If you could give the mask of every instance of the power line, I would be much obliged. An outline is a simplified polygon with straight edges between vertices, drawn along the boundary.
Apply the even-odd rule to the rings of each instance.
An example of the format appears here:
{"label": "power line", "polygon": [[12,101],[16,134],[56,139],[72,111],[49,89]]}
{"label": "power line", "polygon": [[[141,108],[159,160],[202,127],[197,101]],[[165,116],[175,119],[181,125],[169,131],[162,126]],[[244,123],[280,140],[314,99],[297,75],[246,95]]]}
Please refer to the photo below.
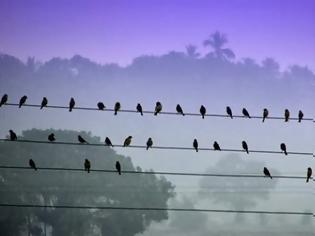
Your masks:
{"label": "power line", "polygon": [[102,206],[86,206],[64,205],[50,205],[28,204],[10,204],[0,203],[0,207],[6,207],[29,208],[44,208],[67,209],[75,209],[98,210],[117,210],[140,211],[164,211],[187,212],[200,212],[223,213],[230,213],[253,214],[258,214],[281,215],[296,215],[315,216],[313,212],[305,212],[283,211],[265,211],[243,210],[224,210],[220,209],[188,208],[176,208],[142,207],[124,207]]}
{"label": "power line", "polygon": [[[83,144],[79,143],[69,142],[54,141],[54,142],[47,141],[31,140],[23,140],[21,139],[12,141],[8,139],[0,139],[0,141],[10,142],[31,143],[41,144],[62,145],[70,145],[89,146],[108,147],[104,144],[100,143],[87,143]],[[181,150],[194,151],[196,150],[192,147],[188,147],[170,146],[153,146],[149,148],[151,149],[168,150]],[[279,151],[263,150],[250,150],[249,148],[249,153],[254,153],[275,154],[280,154],[284,155],[283,152]],[[114,147],[123,148],[129,148],[146,149],[147,147],[148,146],[142,145],[131,145],[127,147],[123,145],[116,144],[112,146]],[[313,156],[315,155],[311,152],[291,152],[287,151],[288,155],[296,155]],[[241,149],[231,149],[221,148],[222,153],[223,152],[240,152],[244,153],[245,151]],[[210,151],[221,152],[212,148],[204,148],[200,147],[202,148],[198,148],[198,150],[203,151]]]}
{"label": "power line", "polygon": [[[95,107],[80,107],[76,106],[72,109],[75,110],[82,110],[93,111],[108,112],[112,112],[116,111],[114,109],[106,108],[102,110],[99,109]],[[229,115],[223,114],[206,114],[203,116],[208,117],[226,118],[231,119]],[[48,108],[55,109],[64,109],[69,110],[69,106],[49,105],[48,105],[44,107],[44,109]],[[182,114],[175,112],[162,111],[158,113],[160,114],[158,115],[173,115],[182,116]],[[138,110],[122,109],[117,112],[120,113],[140,113],[136,111]],[[285,120],[285,118],[284,117],[274,116],[267,116],[266,120],[270,119],[271,120]],[[23,104],[22,108],[23,107],[31,107],[40,108],[41,106],[42,105],[32,104]],[[197,116],[201,117],[201,113],[191,113],[187,112],[189,113],[184,113],[186,117],[187,116]],[[10,106],[14,106],[18,107],[20,105],[16,103],[7,103],[2,105]],[[154,111],[145,110],[141,113],[146,114],[154,114]],[[303,118],[302,121],[308,121],[315,122],[314,118]],[[233,118],[243,118],[248,119],[247,117],[240,115],[233,115]],[[263,119],[263,116],[251,116],[251,119]],[[294,121],[299,121],[299,118],[292,117],[288,119]]]}
{"label": "power line", "polygon": [[[217,177],[240,178],[270,178],[263,175],[245,174],[222,174],[200,173],[178,172],[174,172],[152,171],[138,171],[126,170],[122,170],[122,174],[130,174],[163,175],[188,176],[194,176]],[[37,167],[38,170],[57,171],[64,171],[83,172],[87,172],[83,169],[79,168],[72,168],[50,167]],[[26,170],[30,170],[34,171],[32,168],[23,166],[6,166],[0,165],[0,169],[9,169]],[[306,178],[307,177],[297,176],[283,176],[277,175],[279,176],[272,176],[272,178],[283,179],[301,179],[305,180]],[[90,172],[116,173],[118,172],[115,170],[103,169],[90,169]]]}

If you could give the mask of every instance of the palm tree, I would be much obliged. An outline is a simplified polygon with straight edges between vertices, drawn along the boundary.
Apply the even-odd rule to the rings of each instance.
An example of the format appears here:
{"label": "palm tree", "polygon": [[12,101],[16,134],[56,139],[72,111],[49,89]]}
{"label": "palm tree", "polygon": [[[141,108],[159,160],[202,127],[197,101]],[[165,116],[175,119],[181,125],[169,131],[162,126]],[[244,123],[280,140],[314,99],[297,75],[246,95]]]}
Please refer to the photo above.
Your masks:
{"label": "palm tree", "polygon": [[221,33],[218,31],[215,32],[209,36],[209,38],[203,42],[203,44],[205,47],[210,46],[214,49],[214,52],[212,54],[217,58],[223,60],[233,59],[235,58],[235,54],[234,53],[231,49],[227,48],[222,48],[228,41],[226,35]]}
{"label": "palm tree", "polygon": [[197,52],[197,47],[191,44],[190,44],[186,46],[186,53],[189,58],[195,59],[199,57],[200,55],[201,54]]}

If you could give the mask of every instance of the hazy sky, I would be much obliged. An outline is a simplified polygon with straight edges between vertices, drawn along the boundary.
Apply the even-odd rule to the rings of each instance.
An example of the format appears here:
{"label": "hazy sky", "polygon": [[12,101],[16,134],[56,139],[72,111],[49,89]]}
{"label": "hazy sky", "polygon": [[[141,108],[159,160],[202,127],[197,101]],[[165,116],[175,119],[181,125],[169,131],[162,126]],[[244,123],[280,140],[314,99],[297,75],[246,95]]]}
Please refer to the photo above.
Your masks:
{"label": "hazy sky", "polygon": [[25,60],[27,56],[34,56],[41,60],[47,60],[54,56],[70,57],[76,54],[80,54],[98,62],[117,62],[121,64],[129,63],[135,57],[142,54],[161,54],[171,50],[184,50],[186,45],[190,43],[197,45],[203,53],[202,41],[211,33],[217,29],[227,34],[230,41],[228,46],[234,50],[238,58],[245,57],[253,57],[259,61],[267,56],[272,56],[285,66],[295,63],[310,66],[314,71],[315,67],[315,29],[312,25],[314,21],[315,1],[311,0],[210,0],[174,0],[170,1],[162,0],[137,0],[133,1],[121,0],[92,1],[82,0],[68,0],[64,1],[56,0],[0,0],[0,52],[11,54]]}

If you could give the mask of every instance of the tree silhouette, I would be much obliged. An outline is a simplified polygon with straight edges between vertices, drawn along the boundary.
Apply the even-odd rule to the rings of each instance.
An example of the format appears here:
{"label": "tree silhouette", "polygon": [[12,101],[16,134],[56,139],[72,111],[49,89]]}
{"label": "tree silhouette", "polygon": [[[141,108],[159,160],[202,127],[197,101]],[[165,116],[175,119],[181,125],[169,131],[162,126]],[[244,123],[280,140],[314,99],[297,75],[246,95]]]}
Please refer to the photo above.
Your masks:
{"label": "tree silhouette", "polygon": [[201,54],[197,52],[197,47],[191,44],[190,44],[186,46],[186,53],[189,58],[194,59],[198,58],[200,55]]}

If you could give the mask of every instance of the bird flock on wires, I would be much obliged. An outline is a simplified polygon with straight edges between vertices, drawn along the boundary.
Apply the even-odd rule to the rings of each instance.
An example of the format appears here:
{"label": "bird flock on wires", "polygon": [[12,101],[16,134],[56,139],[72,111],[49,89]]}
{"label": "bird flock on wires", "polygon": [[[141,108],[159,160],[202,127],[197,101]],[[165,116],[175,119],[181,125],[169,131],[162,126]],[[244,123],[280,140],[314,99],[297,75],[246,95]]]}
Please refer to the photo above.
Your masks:
{"label": "bird flock on wires", "polygon": [[[161,102],[157,101],[155,106],[154,113],[155,116],[162,112],[163,107]],[[75,99],[71,96],[68,107],[70,113],[74,109],[76,104]],[[18,105],[20,109],[24,104],[25,106],[28,97],[25,95],[20,98]],[[266,108],[264,108],[262,114],[262,122],[269,118],[269,110]],[[116,102],[114,106],[114,115],[117,115],[120,110],[121,110],[121,106],[120,102]],[[288,122],[290,118],[290,111],[285,108],[283,117],[285,122]],[[206,107],[202,104],[199,111],[203,120],[206,115]],[[234,118],[233,113],[231,107],[227,106],[226,109],[226,115],[232,119]],[[0,103],[0,107],[3,105],[7,104],[8,100],[8,95],[4,94],[1,99]],[[176,104],[176,112],[181,115],[185,116],[183,109],[180,104]],[[42,109],[48,106],[48,99],[45,97],[43,97],[40,107]],[[251,116],[246,108],[242,108],[242,113],[243,117],[251,119]],[[136,111],[143,117],[143,110],[142,106],[139,102],[136,107]],[[102,110],[107,109],[103,102],[97,102],[97,110]],[[304,113],[299,109],[297,122],[301,122],[304,118]]]}

